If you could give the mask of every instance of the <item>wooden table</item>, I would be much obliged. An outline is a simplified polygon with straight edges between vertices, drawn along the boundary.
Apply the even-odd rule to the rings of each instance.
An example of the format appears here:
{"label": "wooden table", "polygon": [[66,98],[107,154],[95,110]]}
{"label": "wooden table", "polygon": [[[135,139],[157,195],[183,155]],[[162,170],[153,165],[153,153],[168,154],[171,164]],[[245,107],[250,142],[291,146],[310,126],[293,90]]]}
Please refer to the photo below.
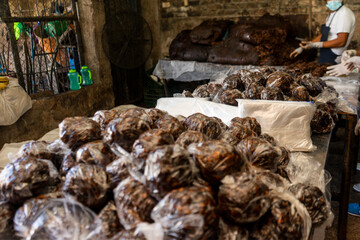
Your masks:
{"label": "wooden table", "polygon": [[354,166],[356,165],[357,159],[359,142],[358,137],[355,137],[354,132],[355,127],[357,120],[357,114],[339,113],[339,121],[344,121],[345,125],[344,154],[344,158],[341,176],[341,187],[340,193],[332,193],[332,200],[339,202],[339,207],[338,230],[338,240],[346,240],[347,228],[348,208],[351,183],[351,178],[354,171]]}

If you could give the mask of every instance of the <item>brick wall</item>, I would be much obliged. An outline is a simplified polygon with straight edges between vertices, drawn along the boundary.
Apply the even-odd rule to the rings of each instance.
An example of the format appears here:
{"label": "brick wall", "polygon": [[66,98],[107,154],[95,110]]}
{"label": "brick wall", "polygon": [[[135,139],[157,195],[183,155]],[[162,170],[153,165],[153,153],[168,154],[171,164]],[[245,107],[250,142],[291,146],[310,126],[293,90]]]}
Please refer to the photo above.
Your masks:
{"label": "brick wall", "polygon": [[[147,2],[151,1],[152,6],[154,3],[159,12],[155,14],[149,14],[144,7],[141,12],[147,12],[146,19],[151,22],[155,20],[160,23],[160,28],[152,28],[154,37],[161,45],[155,45],[153,50],[156,54],[156,58],[167,56],[170,43],[181,30],[193,28],[205,20],[210,19],[231,19],[236,21],[240,21],[251,18],[257,18],[268,12],[271,14],[280,14],[289,17],[294,27],[299,31],[299,37],[305,38],[309,38],[309,20],[310,0],[156,0],[142,0],[142,2]],[[311,22],[312,36],[316,35],[320,33],[320,26],[325,20],[329,12],[325,5],[327,0],[311,0],[312,4],[312,17]],[[360,1],[356,0],[345,0],[345,4],[354,11],[356,18],[360,20]],[[355,42],[360,42],[360,22],[356,27],[352,47],[357,46]],[[155,57],[151,56],[151,63],[157,62]]]}

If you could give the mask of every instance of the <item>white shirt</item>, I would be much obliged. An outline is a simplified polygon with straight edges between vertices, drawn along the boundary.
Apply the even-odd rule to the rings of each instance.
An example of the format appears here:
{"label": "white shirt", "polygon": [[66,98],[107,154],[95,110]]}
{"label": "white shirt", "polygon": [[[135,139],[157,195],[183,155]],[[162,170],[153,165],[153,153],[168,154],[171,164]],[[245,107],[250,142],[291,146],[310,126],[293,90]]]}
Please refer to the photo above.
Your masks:
{"label": "white shirt", "polygon": [[335,54],[340,55],[341,55],[343,51],[347,49],[347,47],[349,44],[354,33],[355,25],[355,16],[351,9],[345,6],[342,6],[338,11],[331,13],[328,17],[326,21],[326,26],[330,26],[330,30],[329,35],[327,40],[329,41],[338,38],[337,34],[340,33],[349,33],[349,35],[346,43],[344,47],[335,48],[331,48],[331,49]]}

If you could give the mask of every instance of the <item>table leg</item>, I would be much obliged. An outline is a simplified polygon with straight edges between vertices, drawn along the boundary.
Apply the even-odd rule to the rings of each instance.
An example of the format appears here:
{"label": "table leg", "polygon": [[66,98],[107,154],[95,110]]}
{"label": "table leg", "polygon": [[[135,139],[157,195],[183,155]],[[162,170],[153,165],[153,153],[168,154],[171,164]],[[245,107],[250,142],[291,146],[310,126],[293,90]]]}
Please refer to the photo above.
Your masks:
{"label": "table leg", "polygon": [[344,150],[344,166],[342,175],[341,186],[339,213],[338,226],[338,240],[345,240],[347,231],[347,224],[349,197],[351,184],[351,180],[353,161],[355,140],[354,137],[354,130],[356,119],[356,115],[350,115],[346,114],[345,116],[346,120],[345,133],[346,136]]}

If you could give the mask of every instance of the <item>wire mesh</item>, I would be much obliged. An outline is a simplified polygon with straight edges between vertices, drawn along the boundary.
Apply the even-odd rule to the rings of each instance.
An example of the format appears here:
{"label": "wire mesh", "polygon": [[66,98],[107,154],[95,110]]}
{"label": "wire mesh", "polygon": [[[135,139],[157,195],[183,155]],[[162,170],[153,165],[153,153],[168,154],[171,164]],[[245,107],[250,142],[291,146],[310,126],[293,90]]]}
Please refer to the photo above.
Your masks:
{"label": "wire mesh", "polygon": [[[80,72],[81,65],[79,57],[78,44],[79,39],[77,30],[75,26],[76,22],[76,13],[74,10],[75,3],[70,0],[57,0],[53,1],[43,0],[11,0],[0,11],[0,60],[1,70],[0,74],[4,74],[19,77],[22,75],[24,89],[30,94],[38,93],[44,91],[51,91],[55,94],[65,92],[69,90],[69,81],[67,75],[70,69],[75,69]],[[12,41],[10,34],[15,35],[15,41]],[[14,54],[18,54],[18,66]],[[16,47],[11,47],[12,43]]]}

